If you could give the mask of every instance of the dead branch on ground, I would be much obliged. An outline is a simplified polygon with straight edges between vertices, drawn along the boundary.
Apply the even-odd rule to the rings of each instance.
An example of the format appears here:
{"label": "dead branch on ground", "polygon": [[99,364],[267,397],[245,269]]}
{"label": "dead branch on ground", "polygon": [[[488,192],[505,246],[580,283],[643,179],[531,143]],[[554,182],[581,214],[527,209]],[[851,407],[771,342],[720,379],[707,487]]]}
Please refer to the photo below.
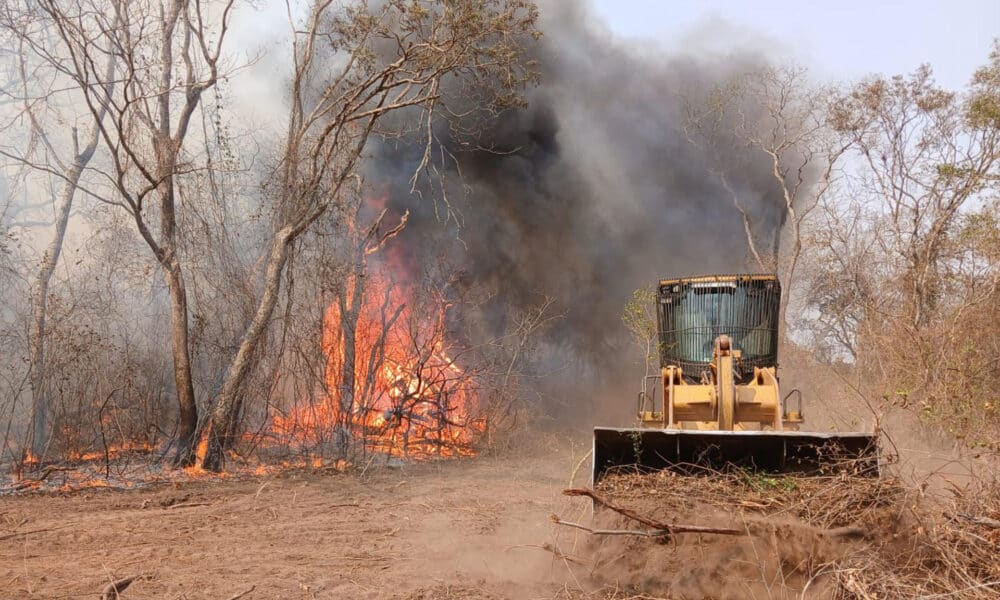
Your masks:
{"label": "dead branch on ground", "polygon": [[243,592],[233,595],[226,600],[238,600],[246,596],[251,593],[255,590],[255,586],[251,586],[250,588]]}
{"label": "dead branch on ground", "polygon": [[11,491],[20,491],[32,488],[38,488],[51,474],[58,472],[67,472],[76,470],[76,467],[61,467],[53,465],[48,465],[37,478],[31,479],[22,479],[10,487]]}
{"label": "dead branch on ground", "polygon": [[671,525],[650,530],[597,530],[575,523],[563,520],[559,516],[552,514],[549,520],[558,525],[563,525],[583,530],[595,535],[632,535],[646,537],[669,537],[674,534],[685,533],[693,533],[727,535],[748,535],[748,531],[729,528],[721,528],[685,525]]}
{"label": "dead branch on ground", "polygon": [[119,600],[120,594],[126,590],[139,576],[137,575],[111,582],[102,589],[101,600]]}
{"label": "dead branch on ground", "polygon": [[582,496],[591,498],[595,503],[605,507],[624,516],[656,529],[669,529],[668,525],[661,523],[640,515],[626,508],[615,506],[592,490],[584,488],[572,488],[563,490],[563,495],[570,496]]}
{"label": "dead branch on ground", "polygon": [[1000,529],[1000,520],[964,513],[956,513],[955,516],[975,524],[995,529]]}

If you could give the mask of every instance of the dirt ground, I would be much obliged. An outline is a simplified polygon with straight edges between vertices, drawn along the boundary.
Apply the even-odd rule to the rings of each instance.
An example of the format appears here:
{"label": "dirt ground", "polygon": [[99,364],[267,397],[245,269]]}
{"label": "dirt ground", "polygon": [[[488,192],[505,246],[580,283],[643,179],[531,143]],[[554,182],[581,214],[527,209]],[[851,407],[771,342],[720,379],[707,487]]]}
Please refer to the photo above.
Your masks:
{"label": "dirt ground", "polygon": [[[585,450],[584,446],[553,438],[526,450],[514,450],[499,456],[371,470],[366,475],[301,471],[253,480],[200,482],[141,490],[81,492],[64,496],[40,495],[0,498],[0,598],[98,598],[104,585],[118,578],[142,575],[122,596],[123,600],[150,598],[227,600],[251,589],[243,598],[254,600],[270,599],[397,598],[402,599],[469,598],[554,598],[587,587],[543,546],[555,538],[548,515],[571,505],[560,493]],[[587,467],[581,468],[579,482],[587,479]]]}
{"label": "dirt ground", "polygon": [[[810,573],[816,561],[829,562],[858,549],[854,541],[831,543],[799,514],[782,509],[779,520],[756,522],[753,512],[765,505],[744,492],[700,500],[679,483],[640,493],[633,508],[660,518],[695,525],[748,527],[752,537],[735,538],[686,534],[671,544],[636,538],[591,538],[577,529],[553,525],[550,515],[581,524],[594,523],[590,501],[562,496],[562,489],[588,484],[590,440],[541,435],[491,456],[341,472],[331,469],[299,469],[259,478],[202,480],[123,491],[99,489],[63,494],[0,495],[0,599],[97,599],[108,582],[138,576],[121,599],[215,600],[336,599],[452,600],[457,599],[620,600],[665,596],[689,598],[824,598],[821,582],[813,586],[796,572]],[[835,486],[803,495],[793,506],[827,505],[837,496]],[[948,485],[956,490],[956,477],[948,476]],[[824,529],[845,523],[818,523]],[[614,521],[613,528],[635,527]],[[775,573],[787,578],[774,585]]]}

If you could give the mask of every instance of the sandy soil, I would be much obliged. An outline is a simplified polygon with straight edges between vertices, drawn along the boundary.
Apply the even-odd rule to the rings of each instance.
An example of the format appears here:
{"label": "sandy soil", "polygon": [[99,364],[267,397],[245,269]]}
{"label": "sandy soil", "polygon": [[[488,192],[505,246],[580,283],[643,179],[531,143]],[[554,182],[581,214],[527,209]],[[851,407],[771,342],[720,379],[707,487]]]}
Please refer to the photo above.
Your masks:
{"label": "sandy soil", "polygon": [[587,587],[543,546],[556,538],[547,516],[571,505],[560,493],[584,451],[583,445],[551,440],[525,451],[512,451],[502,456],[384,469],[364,475],[300,472],[254,480],[203,482],[131,491],[93,491],[64,496],[34,495],[0,499],[0,598],[98,598],[104,585],[117,578],[142,574],[122,596],[124,600],[147,598],[226,600],[253,588],[244,599],[421,598],[567,598],[566,586]]}

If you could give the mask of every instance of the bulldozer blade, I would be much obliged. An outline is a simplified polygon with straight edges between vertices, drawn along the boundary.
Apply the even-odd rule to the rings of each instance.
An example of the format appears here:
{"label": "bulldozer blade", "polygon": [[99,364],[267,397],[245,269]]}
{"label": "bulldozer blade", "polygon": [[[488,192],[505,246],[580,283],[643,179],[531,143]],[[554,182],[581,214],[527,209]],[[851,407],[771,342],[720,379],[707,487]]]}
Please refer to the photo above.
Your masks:
{"label": "bulldozer blade", "polygon": [[731,465],[756,471],[808,474],[818,474],[834,467],[849,468],[853,475],[879,476],[879,458],[877,435],[866,433],[835,433],[784,431],[727,431],[597,427],[594,432],[592,483],[596,483],[611,469],[631,467],[646,472],[667,469],[686,471],[704,467],[719,469]]}

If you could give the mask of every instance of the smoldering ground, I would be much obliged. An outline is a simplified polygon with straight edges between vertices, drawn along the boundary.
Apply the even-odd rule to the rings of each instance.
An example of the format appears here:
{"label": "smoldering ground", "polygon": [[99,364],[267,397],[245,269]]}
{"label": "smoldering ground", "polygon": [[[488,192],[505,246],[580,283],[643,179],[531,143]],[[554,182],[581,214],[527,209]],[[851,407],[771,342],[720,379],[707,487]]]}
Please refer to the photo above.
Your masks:
{"label": "smoldering ground", "polygon": [[758,239],[775,239],[785,211],[767,159],[720,139],[693,143],[686,127],[690,105],[739,74],[766,65],[765,55],[743,46],[727,54],[669,53],[658,45],[614,39],[576,2],[548,2],[541,5],[544,36],[535,49],[542,82],[528,92],[528,108],[507,113],[489,124],[474,146],[453,141],[445,144],[452,157],[439,162],[451,184],[449,198],[460,225],[441,226],[442,203],[410,192],[410,178],[423,153],[418,144],[383,143],[375,149],[368,180],[388,190],[390,206],[411,212],[410,222],[397,247],[415,272],[445,256],[458,266],[460,287],[494,290],[493,300],[463,318],[478,320],[481,331],[497,333],[509,325],[509,316],[551,296],[564,315],[544,331],[538,369],[559,374],[545,379],[556,396],[580,398],[589,394],[599,407],[602,387],[619,396],[635,388],[642,371],[621,321],[622,308],[634,290],[668,275],[753,271],[741,219],[716,173],[724,170],[731,186],[751,214]]}

